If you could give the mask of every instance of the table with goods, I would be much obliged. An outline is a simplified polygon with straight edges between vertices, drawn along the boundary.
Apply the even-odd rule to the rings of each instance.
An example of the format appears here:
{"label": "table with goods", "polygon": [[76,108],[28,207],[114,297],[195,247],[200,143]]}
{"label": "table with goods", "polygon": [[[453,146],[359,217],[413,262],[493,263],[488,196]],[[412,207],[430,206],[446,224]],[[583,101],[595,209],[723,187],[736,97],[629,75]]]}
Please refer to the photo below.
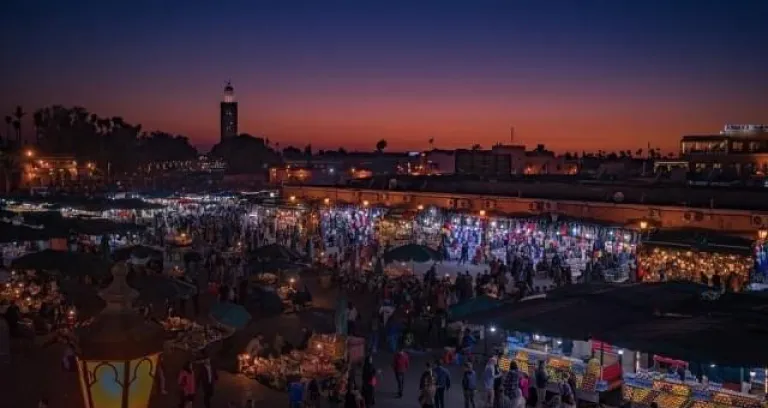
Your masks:
{"label": "table with goods", "polygon": [[160,322],[168,334],[168,339],[166,343],[168,348],[195,352],[203,350],[209,345],[232,335],[235,330],[229,327],[218,324],[200,324],[185,318],[177,317],[170,317]]}
{"label": "table with goods", "polygon": [[624,400],[635,405],[650,406],[651,403],[655,403],[661,408],[761,408],[766,406],[761,396],[739,392],[723,388],[720,384],[711,383],[705,384],[694,380],[682,382],[677,376],[653,371],[642,371],[635,373],[625,373],[622,394]]}
{"label": "table with goods", "polygon": [[601,368],[599,360],[593,358],[586,362],[570,357],[548,353],[537,350],[518,347],[509,351],[500,359],[499,364],[502,371],[508,371],[512,360],[516,363],[519,370],[534,378],[534,374],[539,361],[544,361],[546,370],[549,376],[549,383],[548,388],[550,392],[559,393],[559,382],[566,380],[571,373],[575,374],[577,387],[575,391],[578,398],[582,400],[595,402],[599,400],[599,393],[610,390],[608,382],[600,379]]}
{"label": "table with goods", "polygon": [[287,389],[288,384],[296,382],[306,382],[313,379],[322,380],[340,376],[347,364],[347,337],[334,334],[315,334],[310,338],[306,350],[295,350],[277,357],[271,357],[251,356],[243,353],[239,357],[239,365],[241,373],[274,389],[283,390]]}

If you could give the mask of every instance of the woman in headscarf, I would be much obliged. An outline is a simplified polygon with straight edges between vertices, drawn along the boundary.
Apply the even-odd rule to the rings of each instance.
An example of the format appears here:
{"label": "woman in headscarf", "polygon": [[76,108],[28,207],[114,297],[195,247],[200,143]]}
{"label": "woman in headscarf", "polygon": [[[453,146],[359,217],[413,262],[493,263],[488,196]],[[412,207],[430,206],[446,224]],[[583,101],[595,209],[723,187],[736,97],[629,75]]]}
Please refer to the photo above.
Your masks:
{"label": "woman in headscarf", "polygon": [[373,363],[373,357],[368,355],[363,366],[362,375],[362,394],[367,408],[375,405],[375,387],[377,384],[377,371]]}

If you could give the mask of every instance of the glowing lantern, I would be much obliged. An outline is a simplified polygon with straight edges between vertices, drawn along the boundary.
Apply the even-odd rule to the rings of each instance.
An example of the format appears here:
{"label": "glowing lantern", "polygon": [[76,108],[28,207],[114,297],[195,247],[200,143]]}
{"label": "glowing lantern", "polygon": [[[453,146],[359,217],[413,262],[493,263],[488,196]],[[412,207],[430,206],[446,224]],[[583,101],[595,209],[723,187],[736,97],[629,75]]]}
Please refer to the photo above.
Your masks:
{"label": "glowing lantern", "polygon": [[127,271],[124,262],[114,266],[112,272],[114,279],[110,286],[99,294],[108,305],[91,323],[78,332],[81,352],[78,356],[77,363],[82,394],[85,408],[148,408],[158,366],[158,361],[163,347],[164,331],[159,325],[147,321],[131,309],[132,302],[139,294],[126,283]]}

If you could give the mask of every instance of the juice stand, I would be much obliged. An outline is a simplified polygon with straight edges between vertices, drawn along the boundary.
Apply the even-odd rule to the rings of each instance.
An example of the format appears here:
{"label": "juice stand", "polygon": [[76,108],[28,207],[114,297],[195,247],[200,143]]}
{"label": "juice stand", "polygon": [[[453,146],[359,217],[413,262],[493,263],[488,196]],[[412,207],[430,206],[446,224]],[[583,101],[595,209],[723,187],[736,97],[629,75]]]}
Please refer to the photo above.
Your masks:
{"label": "juice stand", "polygon": [[544,361],[550,380],[548,391],[555,393],[561,392],[558,385],[561,380],[566,380],[571,373],[575,374],[577,387],[575,391],[577,399],[585,402],[596,403],[600,402],[600,394],[620,388],[622,384],[620,354],[615,354],[615,358],[605,357],[613,353],[607,344],[599,342],[567,341],[536,335],[530,337],[522,335],[507,338],[504,356],[500,360],[499,364],[502,371],[508,371],[512,360],[516,363],[519,369],[533,377],[539,361]]}
{"label": "juice stand", "polygon": [[[624,383],[622,394],[623,400],[640,405],[649,405],[654,402],[661,408],[724,408],[728,407],[751,408],[765,407],[764,398],[766,386],[765,379],[765,370],[752,370],[747,373],[741,368],[741,384],[719,383],[710,380],[701,372],[701,380],[691,373],[691,369],[688,362],[657,355],[653,355],[653,366],[646,370],[639,369],[633,373],[624,373]],[[712,363],[710,370],[717,367]],[[741,388],[736,390],[732,388]]]}

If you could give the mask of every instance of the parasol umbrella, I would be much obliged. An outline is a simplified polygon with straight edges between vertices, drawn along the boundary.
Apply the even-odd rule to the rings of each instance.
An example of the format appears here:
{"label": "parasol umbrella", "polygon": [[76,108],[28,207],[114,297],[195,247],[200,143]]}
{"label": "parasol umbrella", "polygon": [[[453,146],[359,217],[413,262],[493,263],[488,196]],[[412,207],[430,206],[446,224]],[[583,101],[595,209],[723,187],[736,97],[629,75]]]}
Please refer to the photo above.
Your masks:
{"label": "parasol umbrella", "polygon": [[21,257],[14,259],[11,264],[12,268],[26,270],[49,271],[58,271],[63,274],[72,276],[79,275],[86,275],[97,276],[106,274],[109,270],[109,263],[102,258],[89,254],[75,252],[46,249],[41,251],[25,255]]}
{"label": "parasol umbrella", "polygon": [[183,254],[184,261],[185,263],[198,262],[202,261],[203,257],[202,256],[199,252],[195,251],[190,251]]}
{"label": "parasol umbrella", "polygon": [[212,306],[210,313],[212,319],[223,325],[238,329],[243,329],[251,318],[251,316],[243,306],[228,302],[220,302]]}
{"label": "parasol umbrella", "polygon": [[137,261],[132,263],[140,263],[144,260],[148,260],[150,258],[162,258],[162,250],[148,246],[140,245],[134,245],[125,247],[115,250],[112,254],[113,260],[117,262],[130,260]]}
{"label": "parasol umbrella", "polygon": [[163,275],[147,275],[143,276],[131,276],[128,283],[139,292],[139,300],[150,302],[168,299],[173,300],[190,297],[195,294],[197,290],[195,286],[175,278]]}
{"label": "parasol umbrella", "polygon": [[252,251],[252,257],[256,259],[268,261],[272,260],[291,261],[297,260],[301,258],[300,254],[284,246],[277,244],[271,244],[257,248],[253,253]]}
{"label": "parasol umbrella", "polygon": [[390,250],[384,253],[383,257],[385,262],[389,263],[397,261],[400,262],[410,262],[423,263],[431,261],[438,261],[442,258],[439,252],[424,245],[412,244],[406,244]]}

